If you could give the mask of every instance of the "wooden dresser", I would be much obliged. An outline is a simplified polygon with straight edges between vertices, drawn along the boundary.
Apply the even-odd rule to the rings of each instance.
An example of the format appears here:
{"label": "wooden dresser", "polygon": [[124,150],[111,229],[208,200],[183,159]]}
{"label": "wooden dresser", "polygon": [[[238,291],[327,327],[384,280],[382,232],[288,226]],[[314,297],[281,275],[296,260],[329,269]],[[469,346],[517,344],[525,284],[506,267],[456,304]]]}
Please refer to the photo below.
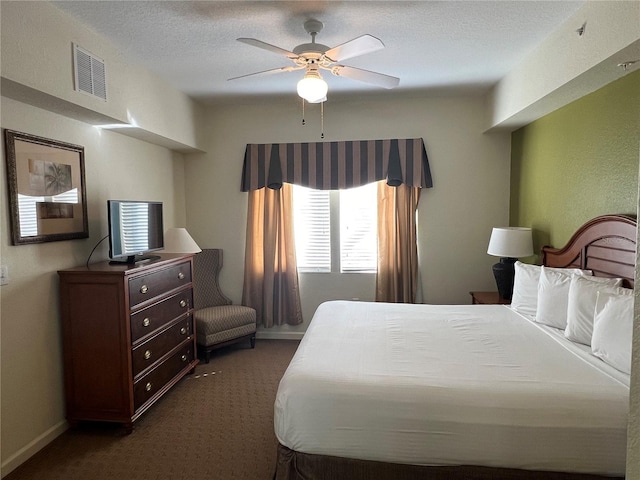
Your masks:
{"label": "wooden dresser", "polygon": [[112,265],[106,262],[59,271],[67,419],[72,426],[83,420],[117,422],[123,424],[128,434],[132,431],[133,422],[184,376],[192,371],[198,362],[196,358],[195,331],[193,321],[192,256],[174,255],[162,255],[160,260],[138,265]]}

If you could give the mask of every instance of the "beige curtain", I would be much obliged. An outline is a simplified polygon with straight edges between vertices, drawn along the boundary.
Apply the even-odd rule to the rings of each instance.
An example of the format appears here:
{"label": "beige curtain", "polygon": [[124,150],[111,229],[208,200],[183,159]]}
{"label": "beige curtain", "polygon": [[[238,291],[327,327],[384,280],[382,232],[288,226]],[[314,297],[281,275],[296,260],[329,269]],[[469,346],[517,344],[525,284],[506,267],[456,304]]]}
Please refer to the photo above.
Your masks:
{"label": "beige curtain", "polygon": [[276,190],[265,188],[249,191],[249,198],[246,240],[244,285],[243,292],[243,304],[256,309],[258,321],[266,327],[285,324],[296,325],[302,323],[302,317],[294,243],[292,205],[292,186],[286,183]]}
{"label": "beige curtain", "polygon": [[385,181],[379,181],[378,186],[378,264],[376,280],[376,301],[400,303],[416,303],[418,276],[416,212],[420,195],[420,188],[408,186],[402,184],[396,187],[389,187]]}

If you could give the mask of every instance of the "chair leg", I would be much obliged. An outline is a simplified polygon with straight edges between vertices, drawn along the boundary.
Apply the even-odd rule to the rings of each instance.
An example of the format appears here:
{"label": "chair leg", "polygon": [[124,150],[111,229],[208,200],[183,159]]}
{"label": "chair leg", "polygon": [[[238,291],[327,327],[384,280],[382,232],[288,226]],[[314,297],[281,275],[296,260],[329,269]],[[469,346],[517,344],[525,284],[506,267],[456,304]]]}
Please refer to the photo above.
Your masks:
{"label": "chair leg", "polygon": [[256,339],[254,334],[253,336],[250,337],[250,344],[252,349],[255,348],[255,343]]}
{"label": "chair leg", "polygon": [[207,348],[205,351],[205,363],[208,364],[210,360],[211,350]]}

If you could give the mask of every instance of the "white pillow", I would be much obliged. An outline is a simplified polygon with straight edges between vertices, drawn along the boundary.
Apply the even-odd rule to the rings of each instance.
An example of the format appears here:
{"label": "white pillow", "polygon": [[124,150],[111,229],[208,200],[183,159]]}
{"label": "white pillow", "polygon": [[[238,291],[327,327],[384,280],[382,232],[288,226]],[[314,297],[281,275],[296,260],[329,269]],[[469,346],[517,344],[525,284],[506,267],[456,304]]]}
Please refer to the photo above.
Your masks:
{"label": "white pillow", "polygon": [[591,340],[593,332],[593,321],[597,295],[598,291],[616,293],[617,287],[621,287],[623,280],[622,278],[614,278],[572,275],[568,295],[567,320],[567,325],[565,331],[565,337],[572,341],[587,345],[591,345]]}
{"label": "white pillow", "polygon": [[535,321],[552,327],[565,329],[567,325],[568,294],[572,276],[573,275],[551,270],[543,265],[538,285],[538,303]]}
{"label": "white pillow", "polygon": [[[515,270],[514,285],[511,303],[511,308],[525,315],[536,316],[537,311],[538,293],[538,285],[542,266],[537,265],[527,264],[516,261],[514,265]],[[591,270],[569,269],[544,267],[549,270],[586,275],[592,275]]]}
{"label": "white pillow", "polygon": [[542,266],[538,287],[537,309],[535,321],[553,327],[561,329],[565,329],[567,325],[568,296],[572,275],[581,275],[590,276],[593,272],[588,270],[551,268]]}
{"label": "white pillow", "polygon": [[620,371],[630,375],[631,367],[631,361],[633,326],[633,319],[634,299],[631,289],[619,289],[629,291],[623,293],[615,294],[598,292],[595,311],[593,336],[591,345],[593,354]]}
{"label": "white pillow", "polygon": [[514,285],[511,303],[511,308],[521,313],[532,316],[536,316],[538,288],[538,284],[541,267],[537,265],[526,264],[516,261],[514,265],[515,270]]}

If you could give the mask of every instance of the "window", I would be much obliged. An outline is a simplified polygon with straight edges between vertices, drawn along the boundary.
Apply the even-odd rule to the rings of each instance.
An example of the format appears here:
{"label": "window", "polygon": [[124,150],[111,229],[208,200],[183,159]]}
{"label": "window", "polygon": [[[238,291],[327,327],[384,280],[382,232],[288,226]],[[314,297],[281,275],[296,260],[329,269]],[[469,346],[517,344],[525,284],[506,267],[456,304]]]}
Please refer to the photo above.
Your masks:
{"label": "window", "polygon": [[315,190],[294,185],[293,194],[294,227],[298,268],[299,272],[329,272],[354,273],[375,272],[377,268],[377,187],[375,183],[338,191]]}
{"label": "window", "polygon": [[294,230],[296,249],[297,264],[299,272],[331,272],[330,215],[330,192],[325,190],[316,190],[300,186],[294,185],[293,194]]}
{"label": "window", "polygon": [[341,273],[350,272],[375,272],[378,267],[378,230],[377,226],[378,214],[377,186],[374,182],[360,187],[351,188],[347,190],[340,190],[340,269]]}

